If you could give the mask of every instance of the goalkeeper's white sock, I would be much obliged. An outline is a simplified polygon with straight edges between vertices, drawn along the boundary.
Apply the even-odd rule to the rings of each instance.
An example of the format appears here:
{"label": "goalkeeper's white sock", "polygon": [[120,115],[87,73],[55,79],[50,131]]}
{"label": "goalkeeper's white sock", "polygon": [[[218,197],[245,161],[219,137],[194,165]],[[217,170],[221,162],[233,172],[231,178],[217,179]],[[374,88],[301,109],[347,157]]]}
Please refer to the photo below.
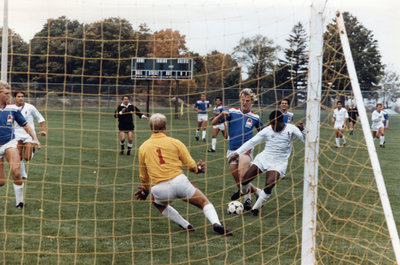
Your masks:
{"label": "goalkeeper's white sock", "polygon": [[196,130],[196,137],[200,136],[199,135],[199,130]]}
{"label": "goalkeeper's white sock", "polygon": [[271,195],[272,194],[266,194],[263,189],[260,193],[258,198],[252,209],[254,210],[255,209],[260,209],[262,206],[268,199]]}
{"label": "goalkeeper's white sock", "polygon": [[202,133],[202,139],[205,139],[206,137],[206,130],[203,130]]}
{"label": "goalkeeper's white sock", "polygon": [[27,178],[27,174],[25,169],[25,165],[23,160],[21,160],[20,166],[21,174],[22,178]]}
{"label": "goalkeeper's white sock", "polygon": [[380,139],[380,145],[383,145],[385,141],[384,136],[380,136],[379,141]]}
{"label": "goalkeeper's white sock", "polygon": [[170,206],[168,206],[162,213],[162,215],[168,218],[179,225],[184,228],[188,228],[187,227],[190,223],[181,216],[177,210]]}
{"label": "goalkeeper's white sock", "polygon": [[23,204],[24,198],[23,190],[24,186],[24,183],[21,184],[23,185],[19,185],[13,184],[16,198],[16,205],[17,205],[22,202]]}
{"label": "goalkeeper's white sock", "polygon": [[340,147],[340,138],[335,138],[337,148],[338,147]]}
{"label": "goalkeeper's white sock", "polygon": [[204,206],[203,210],[204,214],[211,224],[215,224],[216,223],[220,225],[222,225],[221,224],[216,211],[213,205],[211,203]]}
{"label": "goalkeeper's white sock", "polygon": [[215,150],[216,150],[216,145],[217,139],[216,138],[212,138],[212,149]]}

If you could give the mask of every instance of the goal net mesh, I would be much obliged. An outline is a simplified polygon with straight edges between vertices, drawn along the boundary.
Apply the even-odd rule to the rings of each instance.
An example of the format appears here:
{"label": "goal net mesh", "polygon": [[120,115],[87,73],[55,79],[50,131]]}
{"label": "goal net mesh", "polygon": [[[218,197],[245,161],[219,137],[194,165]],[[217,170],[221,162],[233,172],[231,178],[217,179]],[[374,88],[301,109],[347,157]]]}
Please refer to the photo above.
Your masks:
{"label": "goal net mesh", "polygon": [[[288,8],[292,12],[273,19],[273,23],[264,24],[261,18],[246,30],[213,33],[212,24],[223,20],[225,26],[243,24],[251,15],[237,17],[224,12],[217,22],[205,16],[201,23],[209,23],[210,35],[202,35],[194,30],[185,34],[161,25],[152,27],[119,18],[112,18],[84,23],[64,17],[48,20],[41,31],[26,43],[14,30],[9,33],[9,66],[8,79],[13,91],[22,90],[27,93],[26,101],[36,106],[46,119],[48,136],[39,138],[43,146],[26,165],[28,178],[25,182],[25,208],[16,210],[12,179],[5,161],[4,166],[8,181],[0,190],[0,262],[6,264],[299,264],[301,260],[301,246],[304,146],[300,141],[295,142],[285,178],[279,181],[258,217],[247,214],[237,216],[228,214],[226,208],[237,188],[226,160],[227,141],[218,133],[216,152],[210,152],[212,127],[208,122],[206,141],[195,140],[196,116],[193,106],[203,92],[213,105],[217,96],[222,97],[225,107],[240,107],[239,90],[252,87],[258,98],[252,107],[266,125],[270,111],[279,109],[279,99],[288,98],[295,122],[305,122],[307,68],[307,19],[299,26],[295,8]],[[384,215],[360,124],[356,125],[353,136],[344,131],[348,146],[335,149],[335,137],[331,119],[336,100],[342,99],[346,104],[352,93],[336,26],[329,21],[335,16],[327,17],[327,32],[324,39],[324,54],[320,142],[316,245],[316,256],[318,264],[396,264]],[[134,194],[140,184],[138,165],[138,148],[151,134],[147,121],[134,115],[133,149],[130,156],[126,155],[128,136],[125,141],[125,153],[120,155],[120,134],[114,112],[123,95],[129,95],[133,104],[146,114],[148,105],[149,114],[160,112],[168,116],[167,134],[182,141],[196,161],[201,159],[207,163],[207,173],[197,175],[184,171],[194,185],[202,191],[214,205],[221,220],[233,233],[234,237],[222,237],[215,233],[200,209],[178,200],[171,204],[196,228],[194,232],[187,233],[159,213],[149,200],[137,201]],[[192,58],[194,62],[193,79],[188,81],[131,80],[131,57],[170,58]],[[233,53],[214,51],[201,54],[187,48],[189,42],[205,43],[223,35],[223,42],[237,41]],[[251,182],[260,188],[264,185],[266,177],[264,173]],[[280,24],[289,24],[287,32],[280,31]],[[261,143],[255,150],[255,155],[264,149]],[[304,45],[303,53],[297,54],[296,49]],[[265,9],[251,11],[259,16]],[[265,30],[276,28],[272,33],[264,34]],[[211,51],[213,44],[205,44]]]}

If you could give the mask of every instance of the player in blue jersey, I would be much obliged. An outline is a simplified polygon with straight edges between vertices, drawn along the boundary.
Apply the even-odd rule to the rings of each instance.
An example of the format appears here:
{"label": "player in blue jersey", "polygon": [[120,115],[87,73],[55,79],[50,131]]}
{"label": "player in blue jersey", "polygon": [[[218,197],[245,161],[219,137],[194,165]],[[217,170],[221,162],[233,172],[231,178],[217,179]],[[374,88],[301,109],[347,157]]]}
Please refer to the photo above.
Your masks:
{"label": "player in blue jersey", "polygon": [[[213,125],[217,124],[220,118],[224,117],[228,121],[229,149],[227,152],[227,158],[229,158],[240,146],[253,137],[253,129],[255,128],[259,131],[264,127],[259,116],[250,110],[252,103],[256,100],[256,96],[252,90],[248,88],[241,90],[239,97],[241,106],[240,108],[231,108],[223,112],[214,118],[212,123]],[[239,189],[237,192],[232,195],[231,199],[234,200],[238,199],[241,195],[240,187],[241,179],[251,163],[253,154],[253,149],[247,150],[247,151],[237,159],[230,161],[229,165],[233,176]],[[252,206],[251,194],[246,194],[244,197],[245,202],[244,203],[245,210],[250,210]],[[261,190],[252,185],[250,187],[251,193],[259,194]]]}
{"label": "player in blue jersey", "polygon": [[197,122],[196,137],[195,135],[196,140],[199,140],[199,135],[201,126],[203,128],[202,135],[202,140],[205,141],[206,139],[206,130],[208,118],[207,112],[209,111],[210,105],[209,101],[207,99],[206,101],[206,96],[203,92],[203,94],[201,94],[200,100],[196,101],[195,105],[194,106],[194,110],[197,111]]}
{"label": "player in blue jersey", "polygon": [[[219,132],[220,131],[221,131],[225,139],[228,137],[225,119],[223,118],[224,117],[220,118],[219,123],[215,125],[213,125],[212,138],[212,147],[207,151],[210,152],[215,152],[216,148],[217,136]],[[214,117],[209,118],[212,120],[221,113],[225,110],[225,108],[222,103],[222,98],[220,97],[216,97],[215,100],[215,105],[213,113],[214,113]]]}
{"label": "player in blue jersey", "polygon": [[23,189],[24,185],[22,180],[20,168],[20,156],[17,147],[18,142],[15,138],[13,125],[15,120],[19,126],[23,127],[28,134],[32,137],[33,143],[38,149],[42,148],[35,134],[19,110],[16,105],[8,105],[7,103],[10,97],[10,88],[9,84],[3,81],[0,81],[0,186],[3,186],[6,182],[6,177],[4,171],[4,157],[6,158],[9,164],[10,171],[14,181],[14,189],[16,197],[16,208],[22,209],[24,205]]}
{"label": "player in blue jersey", "polygon": [[283,115],[283,117],[285,124],[291,123],[289,124],[294,124],[294,115],[293,113],[288,111],[288,110],[290,107],[290,103],[288,99],[284,98],[280,100],[280,110]]}

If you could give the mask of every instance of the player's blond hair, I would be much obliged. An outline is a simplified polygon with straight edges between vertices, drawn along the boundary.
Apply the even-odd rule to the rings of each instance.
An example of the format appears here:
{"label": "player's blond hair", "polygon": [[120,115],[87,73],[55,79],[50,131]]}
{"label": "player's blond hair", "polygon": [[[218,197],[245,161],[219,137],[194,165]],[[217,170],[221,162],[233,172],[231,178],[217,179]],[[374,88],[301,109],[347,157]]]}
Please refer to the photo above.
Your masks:
{"label": "player's blond hair", "polygon": [[240,93],[239,96],[240,98],[243,95],[247,96],[251,96],[252,101],[256,101],[257,100],[257,96],[256,95],[252,90],[253,89],[248,88],[243,89]]}
{"label": "player's blond hair", "polygon": [[6,82],[4,81],[0,81],[0,93],[1,93],[5,90],[11,90],[11,89],[10,85]]}
{"label": "player's blond hair", "polygon": [[166,130],[167,117],[159,113],[155,113],[150,117],[149,122],[150,127],[151,131],[156,133],[161,131]]}

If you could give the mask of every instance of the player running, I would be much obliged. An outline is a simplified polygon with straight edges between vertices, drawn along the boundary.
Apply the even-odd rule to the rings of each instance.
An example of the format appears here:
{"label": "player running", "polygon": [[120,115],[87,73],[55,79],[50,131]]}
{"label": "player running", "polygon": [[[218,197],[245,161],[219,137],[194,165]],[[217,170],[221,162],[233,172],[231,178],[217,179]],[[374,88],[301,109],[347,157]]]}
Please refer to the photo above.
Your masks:
{"label": "player running", "polygon": [[[213,125],[212,138],[212,147],[207,151],[210,152],[215,152],[216,148],[217,136],[219,132],[220,131],[221,131],[225,139],[227,138],[227,130],[226,123],[224,117],[220,118],[219,123],[215,125]],[[222,98],[220,97],[216,97],[215,100],[215,105],[213,113],[214,113],[214,117],[209,118],[212,120],[221,113],[225,110],[225,108],[222,103]]]}
{"label": "player running", "polygon": [[[252,103],[256,100],[256,96],[252,90],[248,88],[241,90],[239,97],[241,105],[241,108],[231,108],[226,111],[224,111],[214,118],[212,123],[213,125],[217,124],[220,118],[224,117],[228,121],[229,135],[229,149],[227,152],[227,159],[242,145],[253,137],[253,128],[255,128],[259,131],[264,127],[258,115],[250,110]],[[229,164],[232,175],[234,177],[238,190],[231,197],[232,201],[238,199],[241,195],[240,187],[241,179],[249,166],[253,156],[253,149],[250,148],[238,158],[233,160],[229,160]],[[251,194],[246,194],[244,198],[244,210],[251,210],[252,203]],[[252,185],[250,187],[251,193],[255,193],[257,197],[261,190]]]}
{"label": "player running", "polygon": [[343,144],[344,148],[346,146],[346,142],[345,137],[343,133],[348,119],[348,113],[346,109],[342,107],[342,103],[341,101],[337,101],[337,108],[335,108],[332,119],[332,123],[334,124],[335,134],[336,147],[339,148],[341,147],[340,142],[341,138],[343,140]]}
{"label": "player running", "polygon": [[273,111],[269,117],[270,124],[251,139],[245,143],[230,156],[229,161],[233,161],[245,153],[247,150],[252,149],[263,140],[265,141],[265,146],[264,151],[257,155],[249,169],[245,173],[241,182],[241,189],[244,194],[250,193],[251,180],[264,171],[266,174],[266,179],[264,188],[260,193],[258,198],[251,210],[254,216],[257,216],[261,207],[271,195],[273,188],[279,179],[285,176],[288,163],[292,148],[292,144],[295,139],[299,139],[304,142],[305,140],[305,133],[302,122],[297,127],[291,124],[285,123],[283,114],[279,111]]}
{"label": "player running", "polygon": [[197,111],[197,126],[196,133],[195,137],[198,142],[199,139],[199,135],[201,126],[203,128],[202,135],[202,140],[206,142],[206,129],[207,125],[208,117],[207,113],[210,107],[210,104],[208,100],[206,100],[206,95],[202,92],[200,99],[201,100],[196,101],[196,102],[194,106],[194,110]]}
{"label": "player running", "polygon": [[10,95],[10,88],[9,84],[3,81],[0,81],[0,109],[1,107],[0,116],[0,186],[5,185],[6,181],[4,170],[4,157],[6,158],[9,164],[9,169],[14,181],[14,188],[16,199],[16,207],[20,209],[24,208],[24,197],[23,190],[24,184],[21,177],[20,164],[20,158],[17,146],[18,143],[14,136],[14,130],[13,125],[15,121],[31,136],[35,145],[36,145],[39,150],[41,147],[40,143],[27,122],[21,113],[15,105],[7,105]]}
{"label": "player running", "polygon": [[356,124],[358,116],[359,116],[358,110],[354,102],[354,101],[351,100],[350,103],[350,105],[348,109],[349,119],[349,123],[350,135],[353,135],[354,128]]}
{"label": "player running", "polygon": [[139,151],[139,165],[140,179],[143,186],[135,194],[139,200],[145,200],[151,191],[152,197],[152,203],[163,215],[179,225],[183,230],[190,231],[194,230],[193,226],[180,215],[178,211],[169,205],[174,199],[181,199],[187,201],[191,204],[203,209],[204,214],[213,226],[214,231],[223,235],[232,235],[232,233],[223,226],[219,219],[216,211],[214,207],[203,193],[192,184],[184,174],[182,168],[182,163],[190,171],[197,174],[205,172],[206,166],[201,160],[196,164],[184,144],[180,141],[171,137],[166,136],[166,126],[167,120],[164,115],[158,113],[151,116],[149,123],[152,133],[151,137],[140,146]]}
{"label": "player running", "polygon": [[376,110],[373,111],[371,119],[372,121],[372,126],[371,126],[374,139],[378,139],[379,137],[380,143],[380,147],[385,148],[384,126],[383,122],[384,118],[383,105],[382,103],[378,103],[376,106]]}
{"label": "player running", "polygon": [[294,115],[293,113],[288,111],[288,110],[290,107],[290,103],[288,99],[284,98],[280,100],[280,111],[282,112],[284,120],[285,123],[289,123],[293,124],[294,122]]}
{"label": "player running", "polygon": [[[36,136],[34,120],[35,118],[41,127],[41,131],[38,133],[42,136],[46,136],[46,124],[45,120],[36,107],[31,104],[25,102],[25,92],[21,91],[16,91],[18,92],[14,92],[15,104],[28,123],[32,130]],[[21,173],[23,180],[28,178],[25,168],[24,160],[29,161],[33,158],[35,149],[34,146],[34,141],[31,136],[27,133],[23,127],[19,126],[15,120],[14,124],[15,132],[14,130],[15,138],[18,142],[18,149],[21,159]]]}

